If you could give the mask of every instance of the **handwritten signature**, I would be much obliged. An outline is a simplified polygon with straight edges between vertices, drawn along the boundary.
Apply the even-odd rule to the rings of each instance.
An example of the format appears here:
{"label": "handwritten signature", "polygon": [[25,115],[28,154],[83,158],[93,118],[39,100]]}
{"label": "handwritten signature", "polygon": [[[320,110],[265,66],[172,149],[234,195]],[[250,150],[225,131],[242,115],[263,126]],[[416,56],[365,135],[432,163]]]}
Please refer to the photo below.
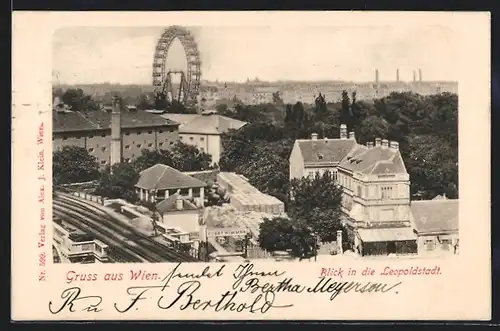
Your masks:
{"label": "handwritten signature", "polygon": [[[314,294],[329,293],[332,302],[339,294],[351,292],[365,293],[376,292],[384,293],[395,290],[402,282],[392,284],[348,281],[344,282],[335,282],[330,278],[323,277],[316,284],[309,286],[295,283],[292,277],[281,278],[277,281],[272,280],[287,273],[276,270],[272,271],[257,271],[252,263],[242,264],[237,267],[231,275],[233,279],[231,287],[223,293],[212,297],[202,296],[200,290],[205,283],[201,279],[210,279],[224,276],[226,265],[222,265],[216,269],[208,266],[200,273],[186,273],[180,271],[181,263],[179,263],[157,284],[146,286],[136,286],[128,287],[126,291],[127,297],[125,301],[113,303],[113,308],[119,313],[126,313],[133,310],[137,311],[141,306],[141,302],[154,300],[158,309],[165,310],[176,308],[180,310],[207,311],[219,312],[223,311],[260,313],[265,314],[272,308],[292,308],[293,304],[278,304],[277,295],[283,292],[299,294],[303,293]],[[52,314],[57,314],[63,311],[74,312],[78,311],[97,312],[103,311],[100,307],[103,301],[102,297],[97,295],[89,296],[82,296],[82,290],[78,287],[71,287],[62,291],[60,303],[49,302],[49,309]],[[173,279],[181,279],[182,283],[174,289],[170,289]]]}

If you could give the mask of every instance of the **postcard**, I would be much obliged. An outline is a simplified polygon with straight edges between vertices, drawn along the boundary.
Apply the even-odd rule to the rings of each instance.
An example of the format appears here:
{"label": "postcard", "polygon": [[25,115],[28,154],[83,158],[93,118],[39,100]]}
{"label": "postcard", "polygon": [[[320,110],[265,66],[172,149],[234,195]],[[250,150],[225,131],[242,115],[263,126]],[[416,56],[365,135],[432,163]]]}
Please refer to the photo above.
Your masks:
{"label": "postcard", "polygon": [[14,12],[13,16],[12,207],[12,319],[16,321],[179,320],[487,320],[491,318],[490,205],[490,14],[481,12],[63,12]]}

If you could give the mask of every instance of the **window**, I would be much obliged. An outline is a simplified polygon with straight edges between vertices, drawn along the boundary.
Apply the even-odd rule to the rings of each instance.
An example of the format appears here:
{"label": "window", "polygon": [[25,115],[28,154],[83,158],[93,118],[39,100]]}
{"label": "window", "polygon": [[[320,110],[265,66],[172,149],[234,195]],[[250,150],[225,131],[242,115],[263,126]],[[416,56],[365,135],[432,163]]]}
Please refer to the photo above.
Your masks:
{"label": "window", "polygon": [[424,244],[427,252],[428,251],[433,251],[435,248],[435,244],[434,240],[430,239],[426,240],[425,239]]}
{"label": "window", "polygon": [[100,164],[101,162],[101,166],[102,165],[106,164],[106,160],[101,160]]}
{"label": "window", "polygon": [[92,134],[90,135],[89,136],[90,139],[94,137]]}
{"label": "window", "polygon": [[152,147],[154,145],[152,143],[148,143],[148,147]]}
{"label": "window", "polygon": [[444,239],[442,240],[441,241],[441,246],[443,250],[448,251],[449,251],[452,244],[452,241],[449,239]]}
{"label": "window", "polygon": [[163,146],[163,142],[160,142],[159,145],[160,147]]}
{"label": "window", "polygon": [[90,153],[94,152],[94,148],[90,148],[88,149],[89,153]]}
{"label": "window", "polygon": [[101,151],[105,152],[103,151],[106,151],[106,147],[102,147],[101,150]]}
{"label": "window", "polygon": [[362,188],[359,184],[357,187],[357,193],[358,197],[362,197]]}
{"label": "window", "polygon": [[367,185],[365,188],[365,197],[368,198],[369,196],[369,188]]}
{"label": "window", "polygon": [[191,136],[190,139],[191,141],[194,140],[194,137]]}
{"label": "window", "polygon": [[168,144],[173,145],[175,143],[172,141]]}
{"label": "window", "polygon": [[182,136],[179,137],[182,141],[184,137]]}
{"label": "window", "polygon": [[392,187],[382,187],[381,190],[382,199],[388,199],[392,198]]}
{"label": "window", "polygon": [[75,139],[80,139],[82,137],[80,136],[76,136]]}
{"label": "window", "polygon": [[204,137],[200,137],[200,141],[204,141]]}
{"label": "window", "polygon": [[204,152],[204,148],[202,146],[200,149],[201,152]]}
{"label": "window", "polygon": [[130,132],[126,132],[125,135],[128,136],[130,135]]}
{"label": "window", "polygon": [[163,130],[160,130],[157,132],[162,133],[163,133]]}
{"label": "window", "polygon": [[130,158],[126,158],[123,160],[127,163],[130,163],[131,162]]}
{"label": "window", "polygon": [[103,133],[102,132],[101,137],[105,137],[106,135],[107,134]]}
{"label": "window", "polygon": [[152,130],[149,130],[148,133],[151,134],[152,134]]}
{"label": "window", "polygon": [[130,145],[125,145],[125,149],[130,149]]}
{"label": "window", "polygon": [[137,135],[141,135],[141,131],[137,131]]}
{"label": "window", "polygon": [[137,148],[141,148],[142,146],[142,144],[137,144]]}
{"label": "window", "polygon": [[64,135],[63,140],[67,140],[68,138],[69,137],[65,136]]}

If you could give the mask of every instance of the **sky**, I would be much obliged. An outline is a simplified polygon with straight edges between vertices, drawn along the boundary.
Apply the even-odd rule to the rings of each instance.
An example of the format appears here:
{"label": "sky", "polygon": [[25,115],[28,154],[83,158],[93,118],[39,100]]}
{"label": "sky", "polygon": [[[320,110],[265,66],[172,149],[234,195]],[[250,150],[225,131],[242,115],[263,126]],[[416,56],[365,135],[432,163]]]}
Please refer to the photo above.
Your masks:
{"label": "sky", "polygon": [[[292,80],[328,80],[373,81],[376,67],[381,81],[395,80],[397,67],[402,81],[413,80],[413,70],[421,68],[423,80],[457,80],[458,33],[448,27],[435,25],[404,27],[392,26],[382,27],[281,27],[277,26],[233,27],[190,27],[199,49],[201,58],[202,80],[241,81],[257,78],[263,81]],[[57,30],[53,37],[53,83],[66,84],[114,83],[129,84],[151,84],[152,62],[157,41],[165,27],[68,27]],[[183,69],[187,65],[181,43],[175,39],[168,53],[168,67],[172,69]]]}

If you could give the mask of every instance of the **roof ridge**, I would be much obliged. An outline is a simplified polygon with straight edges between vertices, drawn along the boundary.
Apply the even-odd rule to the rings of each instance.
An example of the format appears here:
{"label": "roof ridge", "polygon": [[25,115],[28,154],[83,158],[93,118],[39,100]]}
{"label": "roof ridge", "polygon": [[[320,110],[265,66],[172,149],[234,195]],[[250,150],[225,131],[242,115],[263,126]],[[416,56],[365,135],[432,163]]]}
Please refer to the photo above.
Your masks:
{"label": "roof ridge", "polygon": [[101,128],[99,127],[101,126],[95,123],[85,116],[80,112],[76,112],[79,116],[92,125],[97,129]]}
{"label": "roof ridge", "polygon": [[160,180],[163,176],[168,168],[168,166],[163,164],[159,164],[159,165],[163,165],[164,167],[163,166],[163,171],[159,177],[157,179],[155,185],[155,187],[156,189]]}

